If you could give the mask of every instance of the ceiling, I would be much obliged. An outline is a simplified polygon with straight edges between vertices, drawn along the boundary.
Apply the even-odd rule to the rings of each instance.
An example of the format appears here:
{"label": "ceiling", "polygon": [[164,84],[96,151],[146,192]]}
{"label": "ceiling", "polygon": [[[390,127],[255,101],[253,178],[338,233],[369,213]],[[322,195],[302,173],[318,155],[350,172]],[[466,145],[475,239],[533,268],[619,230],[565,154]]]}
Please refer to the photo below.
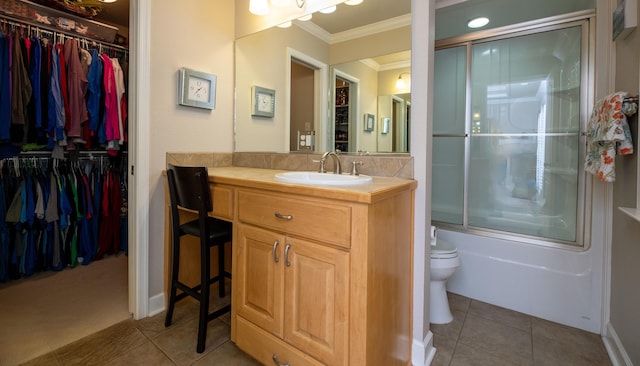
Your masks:
{"label": "ceiling", "polygon": [[[552,15],[566,13],[582,9],[595,8],[595,0],[573,0],[569,1],[547,0],[436,0],[436,39],[445,38],[468,33],[466,22],[473,17],[480,15],[489,17],[492,21],[486,28],[496,27],[546,17]],[[411,0],[364,0],[361,4],[354,6],[339,4],[337,11],[331,14],[315,13],[311,22],[322,28],[330,34],[334,34],[397,17],[411,13]],[[119,0],[114,3],[103,3],[103,10],[94,20],[129,28],[129,0]]]}

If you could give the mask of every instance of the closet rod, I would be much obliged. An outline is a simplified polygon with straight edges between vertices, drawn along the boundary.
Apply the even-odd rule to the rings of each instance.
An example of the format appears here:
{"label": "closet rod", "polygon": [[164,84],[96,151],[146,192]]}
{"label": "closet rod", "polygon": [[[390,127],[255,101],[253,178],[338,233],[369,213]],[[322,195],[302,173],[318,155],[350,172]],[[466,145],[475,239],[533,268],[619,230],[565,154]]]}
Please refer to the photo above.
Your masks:
{"label": "closet rod", "polygon": [[24,20],[17,19],[6,15],[0,15],[3,24],[5,23],[9,25],[20,27],[28,27],[35,28],[36,31],[47,32],[53,35],[62,35],[66,37],[86,40],[91,44],[96,44],[116,50],[124,51],[125,53],[129,52],[127,47],[107,42],[98,40],[80,35],[70,32],[50,27],[46,27],[41,24]]}

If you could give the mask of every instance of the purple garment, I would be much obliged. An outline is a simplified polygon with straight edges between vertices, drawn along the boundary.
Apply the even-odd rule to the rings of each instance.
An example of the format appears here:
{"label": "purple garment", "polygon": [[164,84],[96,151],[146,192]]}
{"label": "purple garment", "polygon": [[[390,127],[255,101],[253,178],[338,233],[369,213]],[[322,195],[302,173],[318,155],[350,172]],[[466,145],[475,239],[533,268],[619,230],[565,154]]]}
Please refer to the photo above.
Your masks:
{"label": "purple garment", "polygon": [[8,141],[10,138],[11,116],[11,96],[10,73],[10,38],[0,34],[0,141]]}
{"label": "purple garment", "polygon": [[27,69],[23,60],[19,36],[16,32],[14,36],[11,72],[12,77],[11,81],[12,85],[12,99],[11,124],[25,124],[27,118],[26,109],[32,95],[32,88]]}
{"label": "purple garment", "polygon": [[66,39],[64,46],[64,57],[66,62],[67,89],[70,115],[69,126],[67,133],[68,137],[82,137],[82,124],[88,121],[88,114],[86,106],[85,97],[87,91],[88,83],[87,79],[83,71],[78,51],[78,43],[77,39]]}

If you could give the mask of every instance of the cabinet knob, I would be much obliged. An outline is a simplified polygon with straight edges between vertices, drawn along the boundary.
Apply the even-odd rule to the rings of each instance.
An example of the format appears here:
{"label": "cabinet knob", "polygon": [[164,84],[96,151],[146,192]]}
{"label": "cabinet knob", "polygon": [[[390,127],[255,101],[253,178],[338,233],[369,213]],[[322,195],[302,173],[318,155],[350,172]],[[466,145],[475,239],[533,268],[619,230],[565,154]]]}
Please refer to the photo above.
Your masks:
{"label": "cabinet knob", "polygon": [[277,366],[290,366],[290,364],[288,363],[283,364],[278,361],[278,357],[277,354],[273,354],[272,358],[274,362]]}

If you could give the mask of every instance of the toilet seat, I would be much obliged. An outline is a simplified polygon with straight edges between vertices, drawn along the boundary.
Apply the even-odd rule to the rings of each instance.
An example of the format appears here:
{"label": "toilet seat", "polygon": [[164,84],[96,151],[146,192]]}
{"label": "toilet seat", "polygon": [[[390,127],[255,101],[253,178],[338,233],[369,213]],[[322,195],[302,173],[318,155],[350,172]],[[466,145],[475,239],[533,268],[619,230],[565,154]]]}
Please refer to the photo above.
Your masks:
{"label": "toilet seat", "polygon": [[458,256],[457,248],[452,244],[446,241],[441,239],[437,239],[436,246],[431,246],[431,252],[430,257],[433,259],[447,259],[454,258]]}

